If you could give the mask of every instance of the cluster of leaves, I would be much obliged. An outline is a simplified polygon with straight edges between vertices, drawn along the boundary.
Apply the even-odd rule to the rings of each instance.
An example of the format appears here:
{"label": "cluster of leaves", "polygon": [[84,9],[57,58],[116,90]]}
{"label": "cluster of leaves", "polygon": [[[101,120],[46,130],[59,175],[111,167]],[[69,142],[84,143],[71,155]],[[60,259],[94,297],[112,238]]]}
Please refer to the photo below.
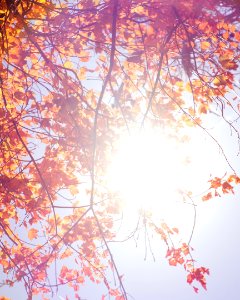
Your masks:
{"label": "cluster of leaves", "polygon": [[[128,299],[126,292],[108,243],[115,238],[114,218],[120,211],[113,194],[104,186],[103,178],[112,145],[122,131],[147,124],[171,128],[179,136],[181,128],[191,125],[204,129],[201,118],[215,107],[219,108],[219,116],[228,122],[234,133],[238,130],[225,117],[224,111],[226,104],[237,119],[239,115],[237,100],[228,95],[231,90],[238,92],[235,81],[238,68],[240,35],[237,20],[239,5],[237,1],[212,0],[208,1],[184,0],[159,1],[97,0],[69,1],[39,0],[8,0],[0,2],[0,86],[1,90],[0,111],[0,266],[6,277],[4,284],[12,286],[16,282],[23,282],[29,299],[40,293],[44,300],[61,285],[67,285],[77,293],[79,287],[88,278],[95,283],[104,282],[110,295],[116,299]],[[187,282],[191,283],[196,280],[206,287],[204,276],[208,271],[204,268],[196,268],[192,265],[188,272]],[[166,250],[171,266],[182,262],[181,255],[183,247]],[[223,182],[214,178],[211,184],[213,189],[231,190],[229,180]],[[109,265],[117,276],[118,284],[113,287],[107,272]],[[158,234],[167,241],[170,235],[167,227],[162,227]],[[74,265],[66,266],[66,261],[75,261]],[[191,101],[185,97],[186,92],[191,95]]]}
{"label": "cluster of leaves", "polygon": [[222,178],[216,177],[210,180],[209,179],[210,185],[209,192],[205,195],[202,198],[203,201],[205,201],[209,200],[214,197],[220,197],[223,195],[221,194],[226,194],[230,193],[234,194],[234,185],[238,184],[240,183],[240,179],[237,175],[233,174],[235,175],[231,175],[227,178],[224,178],[227,176],[225,176]]}

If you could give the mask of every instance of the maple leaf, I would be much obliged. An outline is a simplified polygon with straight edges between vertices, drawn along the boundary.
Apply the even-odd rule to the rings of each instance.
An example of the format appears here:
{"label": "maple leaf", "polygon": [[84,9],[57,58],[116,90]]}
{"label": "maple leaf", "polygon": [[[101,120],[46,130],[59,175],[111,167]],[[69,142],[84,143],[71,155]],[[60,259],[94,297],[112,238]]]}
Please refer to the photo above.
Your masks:
{"label": "maple leaf", "polygon": [[240,178],[234,174],[235,175],[230,175],[228,179],[228,182],[233,182],[237,184],[240,183]]}
{"label": "maple leaf", "polygon": [[221,178],[216,177],[210,181],[211,183],[211,188],[216,189],[220,187],[221,187],[222,183],[221,182]]}
{"label": "maple leaf", "polygon": [[208,110],[208,105],[206,104],[201,104],[198,110],[199,110],[199,113],[207,114]]}
{"label": "maple leaf", "polygon": [[224,69],[231,70],[236,70],[238,68],[238,64],[234,61],[234,59],[229,58],[229,54],[225,53],[227,54],[225,54],[219,57],[219,61],[221,65]]}
{"label": "maple leaf", "polygon": [[37,239],[38,234],[38,230],[33,228],[29,230],[28,233],[28,238],[31,240],[35,239],[36,237]]}
{"label": "maple leaf", "polygon": [[233,194],[233,186],[231,185],[226,181],[222,184],[222,189],[223,193],[227,193],[232,192]]}
{"label": "maple leaf", "polygon": [[207,193],[209,194],[203,196],[202,199],[203,201],[207,201],[211,199],[213,197],[211,192]]}
{"label": "maple leaf", "polygon": [[211,45],[210,42],[206,41],[202,41],[204,42],[201,42],[201,48],[202,50],[206,50],[210,48]]}

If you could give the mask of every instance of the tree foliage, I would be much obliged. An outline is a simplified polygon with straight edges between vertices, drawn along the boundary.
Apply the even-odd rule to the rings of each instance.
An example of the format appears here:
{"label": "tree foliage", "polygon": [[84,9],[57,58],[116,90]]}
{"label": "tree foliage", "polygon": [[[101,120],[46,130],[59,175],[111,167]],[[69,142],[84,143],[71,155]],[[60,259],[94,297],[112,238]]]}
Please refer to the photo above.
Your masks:
{"label": "tree foliage", "polygon": [[[121,213],[121,207],[115,194],[105,187],[104,176],[114,144],[123,131],[128,131],[132,128],[148,126],[166,128],[178,139],[182,138],[181,130],[189,126],[200,128],[217,143],[231,171],[223,178],[216,177],[210,180],[210,188],[202,200],[207,200],[223,193],[229,193],[240,180],[219,143],[204,126],[204,116],[213,113],[226,121],[238,140],[239,134],[234,122],[228,121],[225,111],[230,112],[235,119],[239,118],[238,90],[239,52],[240,36],[238,19],[240,8],[239,0],[205,0],[201,1],[169,0],[154,1],[106,0],[59,1],[49,0],[5,0],[0,3],[0,79],[1,91],[0,114],[0,165],[1,169],[0,180],[0,258],[1,270],[6,274],[2,284],[12,286],[17,282],[23,282],[30,300],[37,294],[42,294],[42,299],[48,299],[59,286],[64,285],[74,290],[76,299],[80,299],[78,289],[88,278],[95,283],[104,283],[109,294],[116,300],[127,299],[128,295],[109,246],[116,236],[115,220]],[[172,247],[171,236],[177,235],[177,230],[164,223],[154,224],[150,217],[145,215],[140,217],[144,226],[155,232],[166,246],[166,257],[171,265],[183,265],[187,274],[187,282],[191,284],[197,281],[205,288],[208,269],[194,264],[190,244],[184,243]],[[115,273],[118,282],[112,285],[108,269]],[[185,98],[186,92],[191,95],[191,100]]]}

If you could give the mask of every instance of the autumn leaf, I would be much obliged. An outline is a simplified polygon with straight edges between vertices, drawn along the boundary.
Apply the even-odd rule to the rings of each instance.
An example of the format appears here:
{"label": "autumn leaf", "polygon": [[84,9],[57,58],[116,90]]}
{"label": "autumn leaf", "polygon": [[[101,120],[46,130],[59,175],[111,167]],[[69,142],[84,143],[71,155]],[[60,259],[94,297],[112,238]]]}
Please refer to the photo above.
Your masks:
{"label": "autumn leaf", "polygon": [[28,233],[28,238],[31,240],[35,239],[36,237],[37,239],[38,231],[38,230],[33,228],[29,230]]}
{"label": "autumn leaf", "polygon": [[70,61],[66,61],[63,66],[66,68],[72,69],[71,68],[73,67],[73,63]]}
{"label": "autumn leaf", "polygon": [[[0,192],[1,196],[0,225],[1,244],[0,257],[1,279],[3,284],[10,285],[17,283],[26,289],[26,298],[50,299],[57,290],[58,284],[64,284],[67,300],[74,293],[77,299],[80,286],[89,280],[95,284],[105,284],[106,293],[117,300],[125,299],[123,282],[108,244],[118,240],[118,226],[124,212],[124,192],[111,189],[106,174],[121,137],[127,132],[131,135],[149,128],[154,131],[160,130],[179,141],[183,141],[190,129],[195,133],[200,127],[207,136],[212,135],[206,120],[211,122],[217,116],[237,134],[236,123],[228,116],[236,116],[240,106],[237,101],[239,76],[238,72],[240,39],[237,1],[176,1],[114,1],[99,0],[77,1],[49,1],[45,0],[27,1],[6,0],[0,3],[1,52],[0,59],[0,84],[1,90],[0,113]],[[205,290],[207,269],[196,266],[190,245],[181,241],[181,230],[161,221],[161,208],[156,218],[151,212],[135,209],[139,219],[136,228],[161,241],[167,253],[165,258],[171,266],[181,266],[187,275],[187,282],[191,284],[198,282]],[[167,198],[175,188],[175,180],[181,185],[182,178],[174,180],[174,171],[170,174],[161,165],[156,177],[150,169],[146,172],[143,166],[149,164],[151,154],[142,156],[136,167],[139,173],[146,173],[153,179],[157,177],[160,189],[166,189],[164,197],[156,197],[150,187],[144,198]],[[239,175],[230,173],[223,178],[219,173],[209,181],[210,188],[202,198],[204,202],[213,197],[233,192],[236,185],[240,183]],[[57,282],[46,282],[46,276],[53,271]],[[199,153],[202,169],[208,164]],[[135,193],[145,182],[134,189],[132,199],[137,198]],[[27,233],[26,239],[21,238],[23,228]],[[193,181],[197,175],[200,170],[193,170]],[[185,197],[193,195],[195,191],[187,191]],[[213,133],[212,141],[221,144]],[[167,184],[163,184],[161,177],[167,178]],[[183,190],[191,189],[187,182]],[[171,153],[163,154],[163,161]],[[113,271],[115,280],[110,277]]]}
{"label": "autumn leaf", "polygon": [[202,41],[204,42],[201,42],[201,50],[205,51],[205,50],[209,49],[211,45],[210,42],[206,41]]}
{"label": "autumn leaf", "polygon": [[224,69],[231,70],[236,70],[238,68],[238,64],[233,60],[228,58],[229,57],[224,56],[220,56],[219,61],[221,65]]}
{"label": "autumn leaf", "polygon": [[198,288],[194,286],[193,287],[193,288],[196,294],[197,293],[199,292],[199,288]]}
{"label": "autumn leaf", "polygon": [[233,182],[237,184],[239,184],[240,183],[240,179],[237,175],[233,174],[235,175],[230,175],[228,179],[228,182]]}
{"label": "autumn leaf", "polygon": [[222,189],[223,193],[227,193],[232,192],[233,194],[233,186],[231,185],[226,181],[222,184]]}
{"label": "autumn leaf", "polygon": [[202,104],[200,105],[198,111],[199,109],[199,113],[207,114],[208,110],[208,105],[206,104]]}
{"label": "autumn leaf", "polygon": [[221,187],[222,183],[221,182],[221,178],[215,177],[214,179],[210,180],[211,184],[211,188],[216,189],[220,187]]}
{"label": "autumn leaf", "polygon": [[207,193],[209,194],[203,196],[202,199],[203,201],[207,201],[211,199],[213,197],[211,192]]}

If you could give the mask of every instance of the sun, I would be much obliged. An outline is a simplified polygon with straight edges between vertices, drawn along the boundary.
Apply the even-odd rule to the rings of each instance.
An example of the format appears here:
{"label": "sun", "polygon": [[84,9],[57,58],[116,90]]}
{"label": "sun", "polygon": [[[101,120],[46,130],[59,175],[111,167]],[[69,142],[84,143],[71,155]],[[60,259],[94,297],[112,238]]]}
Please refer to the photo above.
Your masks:
{"label": "sun", "polygon": [[[165,220],[172,223],[180,223],[185,222],[187,218],[191,217],[193,212],[193,204],[188,195],[189,191],[194,194],[203,192],[207,187],[207,181],[210,175],[210,169],[217,164],[216,160],[220,161],[214,147],[200,135],[186,139],[180,140],[175,137],[167,135],[163,131],[150,129],[152,130],[143,130],[135,134],[125,135],[118,141],[115,152],[112,157],[107,174],[108,185],[110,189],[118,194],[122,200],[124,208],[130,215],[137,211],[142,210],[150,212],[158,218]],[[206,144],[208,147],[201,147]]]}
{"label": "sun", "polygon": [[179,199],[181,176],[184,166],[184,162],[176,143],[169,138],[157,134],[153,131],[146,131],[134,135],[124,137],[119,141],[119,145],[116,153],[113,157],[111,167],[110,165],[108,176],[111,189],[119,193],[127,209],[132,211],[141,209],[151,211],[160,211],[173,210],[176,198]]}

